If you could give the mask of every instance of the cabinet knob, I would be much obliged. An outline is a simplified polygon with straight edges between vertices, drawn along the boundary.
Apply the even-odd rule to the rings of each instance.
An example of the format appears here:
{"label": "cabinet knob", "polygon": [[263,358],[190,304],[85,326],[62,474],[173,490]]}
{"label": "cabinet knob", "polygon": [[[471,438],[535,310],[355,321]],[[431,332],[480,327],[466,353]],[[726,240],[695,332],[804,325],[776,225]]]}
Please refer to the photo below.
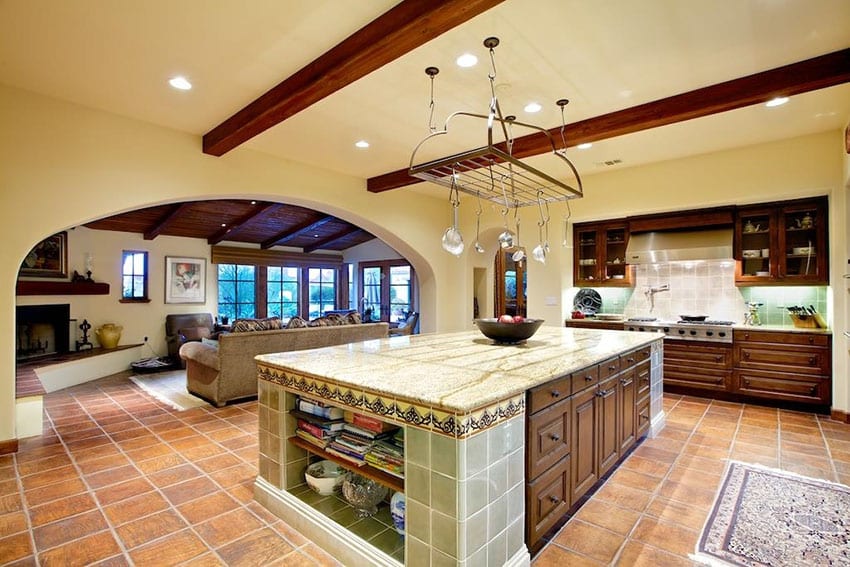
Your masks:
{"label": "cabinet knob", "polygon": [[723,358],[722,356],[716,356],[715,359],[716,362],[722,362]]}
{"label": "cabinet knob", "polygon": [[649,416],[645,414],[641,413],[640,416],[641,419],[645,421],[647,421],[649,420]]}
{"label": "cabinet knob", "polygon": [[631,357],[629,357],[628,359],[627,357],[627,362],[631,364],[633,364],[635,361],[635,359]]}
{"label": "cabinet knob", "polygon": [[808,342],[811,344],[815,343],[814,342],[814,338],[815,337],[812,336],[808,337]]}
{"label": "cabinet knob", "polygon": [[750,339],[750,335],[749,333],[745,333],[744,336],[745,339],[748,340]]}
{"label": "cabinet knob", "polygon": [[560,500],[559,498],[552,495],[551,496],[550,494],[549,499],[552,504],[557,504],[561,501]]}
{"label": "cabinet knob", "polygon": [[560,441],[560,436],[556,434],[551,434],[550,437],[552,441],[556,442]]}
{"label": "cabinet knob", "polygon": [[749,359],[750,357],[750,353],[745,351],[743,354],[744,358]]}
{"label": "cabinet knob", "polygon": [[812,386],[810,389],[810,395],[815,395],[817,391],[817,386]]}
{"label": "cabinet knob", "polygon": [[560,394],[559,390],[551,390],[551,395],[553,398],[557,398],[560,397],[561,394]]}
{"label": "cabinet knob", "polygon": [[813,356],[809,358],[809,364],[811,365],[815,365],[817,360],[816,357]]}
{"label": "cabinet knob", "polygon": [[608,367],[609,371],[614,371],[618,368],[617,367],[613,365]]}
{"label": "cabinet knob", "polygon": [[586,375],[585,378],[586,381],[589,382],[594,380],[593,376],[591,375]]}

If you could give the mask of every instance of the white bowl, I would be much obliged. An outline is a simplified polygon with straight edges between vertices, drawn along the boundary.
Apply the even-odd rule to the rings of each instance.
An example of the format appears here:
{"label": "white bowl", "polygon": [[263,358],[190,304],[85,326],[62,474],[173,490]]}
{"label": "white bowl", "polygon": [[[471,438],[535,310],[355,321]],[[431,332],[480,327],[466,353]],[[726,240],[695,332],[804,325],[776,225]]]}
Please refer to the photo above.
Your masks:
{"label": "white bowl", "polygon": [[756,271],[755,274],[756,276],[761,277],[766,277],[770,275],[768,271]]}
{"label": "white bowl", "polygon": [[335,487],[341,483],[343,479],[343,475],[346,471],[335,463],[329,460],[323,460],[309,465],[305,471],[305,478],[308,486],[321,495],[329,495],[333,494]]}
{"label": "white bowl", "polygon": [[792,255],[806,255],[815,253],[815,247],[796,247],[792,249]]}
{"label": "white bowl", "polygon": [[757,258],[761,257],[761,250],[755,249],[757,250],[742,250],[742,257],[745,258]]}

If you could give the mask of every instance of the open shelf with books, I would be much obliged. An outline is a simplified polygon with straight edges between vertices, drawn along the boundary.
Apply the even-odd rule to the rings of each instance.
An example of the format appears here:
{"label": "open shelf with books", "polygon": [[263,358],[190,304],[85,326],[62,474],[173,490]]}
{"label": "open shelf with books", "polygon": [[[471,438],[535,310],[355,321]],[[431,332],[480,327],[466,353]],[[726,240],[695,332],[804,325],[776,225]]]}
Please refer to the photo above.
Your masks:
{"label": "open shelf with books", "polygon": [[331,461],[345,468],[388,487],[392,490],[402,492],[404,491],[404,479],[401,477],[397,477],[366,464],[359,466],[348,460],[327,452],[319,447],[299,437],[292,437],[288,439],[292,444],[304,450]]}

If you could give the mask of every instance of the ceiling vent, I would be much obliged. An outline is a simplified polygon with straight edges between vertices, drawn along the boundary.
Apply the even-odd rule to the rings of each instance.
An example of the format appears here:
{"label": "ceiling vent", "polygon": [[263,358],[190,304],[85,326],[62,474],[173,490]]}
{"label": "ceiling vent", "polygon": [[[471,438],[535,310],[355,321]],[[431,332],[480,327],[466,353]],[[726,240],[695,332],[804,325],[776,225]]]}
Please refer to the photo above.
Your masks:
{"label": "ceiling vent", "polygon": [[617,165],[622,163],[622,159],[612,159],[614,160],[609,160],[598,162],[597,161],[595,165],[599,167],[607,167]]}

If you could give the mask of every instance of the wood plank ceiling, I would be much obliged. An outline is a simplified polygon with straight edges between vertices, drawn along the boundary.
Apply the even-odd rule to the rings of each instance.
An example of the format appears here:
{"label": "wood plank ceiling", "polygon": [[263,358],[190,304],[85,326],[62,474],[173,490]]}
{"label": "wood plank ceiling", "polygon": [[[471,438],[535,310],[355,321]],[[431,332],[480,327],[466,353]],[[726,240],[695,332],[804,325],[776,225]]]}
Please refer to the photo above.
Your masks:
{"label": "wood plank ceiling", "polygon": [[123,213],[85,224],[86,228],[137,233],[143,234],[146,240],[151,240],[160,235],[204,239],[211,245],[225,241],[255,244],[264,249],[279,246],[299,248],[306,253],[318,250],[341,251],[376,238],[368,232],[339,218],[306,208],[273,202],[242,200],[207,200],[156,206]]}

